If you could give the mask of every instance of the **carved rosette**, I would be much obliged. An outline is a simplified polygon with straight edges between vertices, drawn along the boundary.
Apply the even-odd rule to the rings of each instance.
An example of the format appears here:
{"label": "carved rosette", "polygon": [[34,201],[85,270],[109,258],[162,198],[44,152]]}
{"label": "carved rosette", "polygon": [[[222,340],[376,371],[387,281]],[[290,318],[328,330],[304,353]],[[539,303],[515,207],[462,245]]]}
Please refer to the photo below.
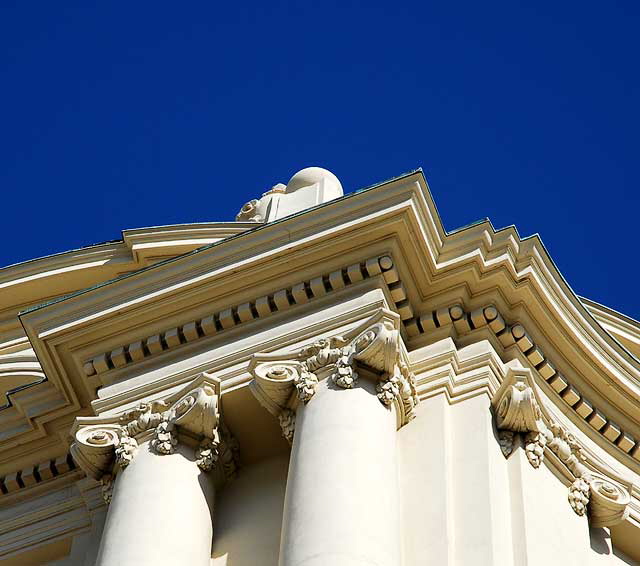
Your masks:
{"label": "carved rosette", "polygon": [[360,378],[357,367],[366,368],[368,377],[379,375],[376,385],[376,394],[381,403],[388,407],[395,404],[400,427],[414,417],[414,409],[418,401],[414,377],[401,357],[401,343],[397,315],[382,310],[365,324],[346,335],[320,339],[294,352],[281,355],[275,354],[255,354],[249,368],[255,378],[250,388],[262,405],[279,419],[285,438],[291,443],[295,421],[293,416],[299,403],[311,402],[320,378],[326,378],[338,388],[353,389]]}

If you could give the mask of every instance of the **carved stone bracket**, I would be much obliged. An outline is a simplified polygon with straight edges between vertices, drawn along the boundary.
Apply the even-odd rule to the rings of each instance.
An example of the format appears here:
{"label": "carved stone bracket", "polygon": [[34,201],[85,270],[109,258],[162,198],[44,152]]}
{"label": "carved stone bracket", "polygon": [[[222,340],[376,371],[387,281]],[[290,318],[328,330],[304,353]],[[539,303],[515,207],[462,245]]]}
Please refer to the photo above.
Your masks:
{"label": "carved stone bracket", "polygon": [[401,357],[399,321],[394,313],[383,309],[364,324],[344,335],[321,339],[296,351],[283,354],[255,354],[249,368],[255,378],[250,387],[257,398],[279,421],[286,439],[292,441],[295,425],[295,409],[299,403],[308,403],[312,398],[320,379],[330,379],[335,386],[346,389],[355,388],[360,377],[358,367],[365,367],[379,376],[376,387],[377,396],[385,406],[396,405],[400,426],[412,419],[417,399],[414,377]]}
{"label": "carved stone bracket", "polygon": [[102,481],[105,500],[109,499],[112,486],[118,473],[126,468],[134,458],[140,442],[150,439],[150,448],[158,454],[165,455],[174,453],[178,444],[182,440],[196,447],[196,463],[204,471],[212,471],[220,460],[225,477],[230,478],[235,475],[237,464],[237,444],[221,421],[219,407],[219,381],[208,374],[204,373],[182,392],[160,401],[139,404],[135,409],[129,410],[115,417],[78,417],[72,430],[75,440],[71,447],[71,453],[75,461],[90,477]]}
{"label": "carved stone bracket", "polygon": [[546,430],[543,420],[532,375],[529,370],[519,365],[512,365],[508,370],[507,375],[493,397],[492,401],[501,449],[506,458],[513,452],[513,442],[516,434],[524,434],[527,457],[530,463],[535,467],[539,467],[543,457],[543,451],[539,449]]}
{"label": "carved stone bracket", "polygon": [[576,438],[559,424],[544,417],[534,380],[530,371],[514,362],[509,369],[506,377],[492,400],[500,446],[505,456],[509,456],[513,450],[513,442],[517,434],[524,434],[525,453],[528,460],[534,468],[539,468],[543,461],[545,449],[549,449],[575,478],[569,487],[568,500],[575,513],[582,516],[588,513],[593,527],[611,526],[624,520],[628,514],[629,494],[626,489],[599,475],[591,472],[585,464],[586,458],[580,445]]}

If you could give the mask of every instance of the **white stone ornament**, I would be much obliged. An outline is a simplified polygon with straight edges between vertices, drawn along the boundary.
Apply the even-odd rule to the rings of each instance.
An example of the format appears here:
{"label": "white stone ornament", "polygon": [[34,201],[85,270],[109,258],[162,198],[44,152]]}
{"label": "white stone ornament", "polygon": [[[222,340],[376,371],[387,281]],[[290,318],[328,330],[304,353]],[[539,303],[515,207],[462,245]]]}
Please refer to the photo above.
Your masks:
{"label": "white stone ornament", "polygon": [[311,403],[320,378],[326,378],[338,388],[351,389],[357,386],[359,378],[357,366],[367,367],[369,375],[380,375],[376,385],[376,394],[381,403],[389,408],[393,403],[397,407],[398,427],[413,419],[415,406],[418,400],[415,385],[415,378],[400,356],[400,335],[397,329],[397,315],[383,309],[367,322],[346,335],[320,339],[294,352],[281,354],[255,354],[250,364],[250,370],[255,377],[250,388],[259,401],[280,421],[285,438],[290,442],[293,436],[294,421],[293,416],[298,403]]}
{"label": "white stone ornament", "polygon": [[280,414],[278,418],[282,430],[282,434],[289,444],[292,444],[295,430],[296,413],[289,409],[283,409]]}
{"label": "white stone ornament", "polygon": [[[165,455],[174,453],[180,441],[179,433],[184,433],[191,439],[200,439],[196,449],[196,462],[203,471],[211,471],[220,460],[227,478],[232,477],[237,466],[237,447],[230,433],[223,427],[224,433],[221,437],[221,426],[217,388],[207,382],[211,377],[203,373],[202,383],[180,397],[173,397],[171,401],[166,400],[140,404],[134,409],[126,411],[116,418],[82,417],[76,420],[75,441],[71,448],[72,455],[77,464],[91,477],[98,480],[105,478],[105,485],[113,483],[116,474],[126,469],[134,458],[138,450],[138,439],[150,439],[150,447],[156,454]],[[90,424],[97,421],[104,421],[99,424]]]}
{"label": "white stone ornament", "polygon": [[115,450],[119,443],[120,427],[116,425],[94,425],[80,429],[75,436],[75,440],[70,449],[74,461],[93,479],[100,480],[105,473],[109,473],[113,465],[115,456]]}
{"label": "white stone ornament", "polygon": [[236,217],[236,221],[264,223],[273,221],[343,196],[343,190],[340,182],[331,171],[317,167],[309,167],[298,172],[290,179],[286,186],[282,184],[277,184],[270,190],[264,193],[260,199],[252,199],[243,206]]}
{"label": "white stone ornament", "polygon": [[500,447],[506,458],[512,453],[516,434],[524,434],[525,449],[528,460],[536,469],[541,464],[547,439],[545,435],[547,429],[543,420],[533,378],[530,371],[517,363],[510,367],[504,380],[492,399]]}
{"label": "white stone ornament", "polygon": [[591,472],[585,464],[586,458],[576,437],[553,420],[545,422],[534,381],[529,370],[514,362],[509,369],[506,377],[492,400],[501,450],[506,457],[511,454],[516,434],[524,434],[525,455],[533,468],[539,468],[543,461],[545,449],[551,450],[574,477],[568,491],[568,502],[576,514],[581,516],[589,514],[592,526],[610,526],[624,520],[628,513],[629,495],[626,489]]}
{"label": "white stone ornament", "polygon": [[156,453],[166,455],[174,453],[175,449],[178,444],[178,438],[175,429],[175,425],[171,420],[167,419],[160,422],[156,427],[154,431],[154,436],[151,442],[151,446]]}
{"label": "white stone ornament", "polygon": [[630,495],[627,490],[600,476],[592,476],[590,484],[590,522],[593,527],[609,527],[620,523],[627,519],[629,512]]}

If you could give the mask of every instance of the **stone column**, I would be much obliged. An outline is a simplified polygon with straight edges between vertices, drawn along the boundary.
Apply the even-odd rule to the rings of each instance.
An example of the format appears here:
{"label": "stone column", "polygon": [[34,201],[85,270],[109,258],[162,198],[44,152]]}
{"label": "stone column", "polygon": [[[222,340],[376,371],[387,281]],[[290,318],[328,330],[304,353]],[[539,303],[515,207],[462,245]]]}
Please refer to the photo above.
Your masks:
{"label": "stone column", "polygon": [[269,354],[255,356],[250,368],[255,377],[253,392],[266,408],[279,417],[285,437],[293,441],[286,492],[279,566],[400,566],[401,554],[396,436],[396,429],[411,418],[416,400],[412,377],[401,360],[397,321],[391,312],[382,311],[375,318],[346,336],[321,340],[288,356]]}
{"label": "stone column", "polygon": [[312,402],[297,408],[296,424],[287,483],[280,557],[280,566],[351,566],[370,565],[391,566],[400,565],[400,533],[397,484],[396,429],[395,409],[383,406],[377,398],[374,384],[362,378],[356,388],[341,390],[326,379],[319,383]]}
{"label": "stone column", "polygon": [[211,559],[212,536],[213,480],[198,467],[193,449],[180,443],[174,453],[165,455],[155,453],[148,441],[139,446],[135,457],[125,470],[118,474],[113,490],[96,566],[117,566],[130,564],[155,566],[185,564],[196,566],[209,566]]}
{"label": "stone column", "polygon": [[234,463],[228,433],[223,434],[218,410],[219,382],[206,373],[193,385],[165,400],[141,404],[136,408],[115,417],[80,417],[74,427],[75,441],[70,451],[78,464],[92,478],[102,481],[105,500],[110,503],[96,564],[100,566],[120,566],[132,564],[143,566],[174,566],[178,564],[209,566],[211,559],[214,480],[208,472],[214,470],[224,476],[234,472]]}

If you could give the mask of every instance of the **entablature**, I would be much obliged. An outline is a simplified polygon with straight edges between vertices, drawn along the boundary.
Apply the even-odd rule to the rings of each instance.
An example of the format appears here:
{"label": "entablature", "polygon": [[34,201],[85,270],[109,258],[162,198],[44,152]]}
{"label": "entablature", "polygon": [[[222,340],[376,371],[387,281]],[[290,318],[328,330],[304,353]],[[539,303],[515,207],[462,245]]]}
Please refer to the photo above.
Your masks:
{"label": "entablature", "polygon": [[[126,380],[138,397],[148,394],[150,376],[158,388],[179,384],[210,365],[210,351],[229,352],[219,369],[229,372],[229,391],[244,387],[248,379],[239,361],[249,350],[236,357],[231,344],[264,328],[340,300],[342,296],[378,288],[385,306],[398,314],[402,322],[399,330],[410,352],[449,334],[463,345],[487,337],[505,360],[517,357],[540,373],[542,389],[557,396],[554,401],[580,428],[631,468],[637,465],[636,439],[640,438],[640,363],[597,323],[564,281],[537,237],[522,240],[513,228],[497,231],[487,222],[450,234],[444,232],[422,173],[416,172],[214,243],[210,246],[22,314],[21,320],[49,382],[66,398],[70,411],[107,410],[127,395],[117,385]],[[266,351],[288,346],[286,342],[260,346]],[[187,370],[179,366],[186,357],[192,360]]]}

